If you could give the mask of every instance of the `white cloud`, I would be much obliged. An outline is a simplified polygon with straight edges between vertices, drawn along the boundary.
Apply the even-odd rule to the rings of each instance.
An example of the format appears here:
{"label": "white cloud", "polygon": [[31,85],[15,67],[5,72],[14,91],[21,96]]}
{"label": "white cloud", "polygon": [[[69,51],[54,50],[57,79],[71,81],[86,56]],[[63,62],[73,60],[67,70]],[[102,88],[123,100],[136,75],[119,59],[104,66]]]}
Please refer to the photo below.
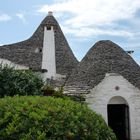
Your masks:
{"label": "white cloud", "polygon": [[27,23],[26,19],[24,15],[24,13],[16,13],[16,15],[23,23]]}
{"label": "white cloud", "polygon": [[119,36],[124,37],[124,36],[127,37],[133,37],[133,33],[128,31],[122,30],[108,29],[108,30],[96,28],[85,27],[81,28],[71,28],[63,26],[62,25],[62,29],[65,33],[75,35],[73,36],[82,37],[89,37],[103,35]]}
{"label": "white cloud", "polygon": [[[133,32],[122,29],[119,26],[119,29],[109,29],[111,30],[106,29],[102,29],[99,27],[105,27],[106,25],[110,25],[117,21],[124,20],[132,20],[135,18],[135,14],[138,9],[140,9],[140,0],[56,0],[56,3],[54,3],[50,5],[44,5],[37,11],[43,13],[47,13],[48,11],[52,11],[57,13],[58,14],[59,14],[59,12],[62,19],[64,14],[71,14],[71,17],[66,19],[63,25],[65,28],[69,27],[69,32],[67,28],[68,33],[76,33],[77,36],[83,34],[87,35],[87,36],[96,34],[97,35],[105,34],[107,35],[122,36],[131,37],[135,35]],[[90,26],[91,27],[93,28],[91,30]],[[84,31],[86,28],[86,32]]]}
{"label": "white cloud", "polygon": [[0,22],[4,21],[8,21],[12,19],[11,18],[9,15],[5,14],[1,14],[0,17]]}
{"label": "white cloud", "polygon": [[125,49],[133,49],[137,51],[137,50],[140,51],[140,43],[138,42],[134,42],[130,43],[132,42],[126,42],[128,43],[124,43],[124,45],[123,45]]}

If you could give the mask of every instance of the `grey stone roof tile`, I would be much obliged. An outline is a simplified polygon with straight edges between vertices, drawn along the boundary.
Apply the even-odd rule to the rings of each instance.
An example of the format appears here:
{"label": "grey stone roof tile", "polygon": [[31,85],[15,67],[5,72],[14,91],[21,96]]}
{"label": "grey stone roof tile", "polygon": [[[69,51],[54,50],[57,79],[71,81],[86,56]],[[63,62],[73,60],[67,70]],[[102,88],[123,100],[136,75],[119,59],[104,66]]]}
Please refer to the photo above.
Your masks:
{"label": "grey stone roof tile", "polygon": [[132,84],[140,89],[140,68],[138,64],[133,60],[131,56],[126,53],[123,49],[116,44],[108,40],[104,40],[96,43],[88,52],[76,68],[77,69],[74,69],[70,77],[66,83],[66,86],[70,86],[75,85],[80,87],[89,86],[89,88],[92,88],[97,85],[102,81],[105,76],[106,73],[117,73],[121,75],[128,80]]}
{"label": "grey stone roof tile", "polygon": [[[0,58],[6,59],[15,63],[18,64],[26,66],[34,70],[39,70],[41,69],[42,55],[43,40],[44,32],[44,26],[47,25],[53,25],[55,29],[55,36],[56,62],[56,70],[58,74],[62,74],[66,75],[70,73],[72,69],[76,67],[78,63],[78,62],[69,46],[69,45],[58,23],[54,17],[48,15],[41,23],[33,35],[28,39],[24,41],[12,44],[1,46],[0,47]],[[34,50],[38,49],[40,50],[38,53]]]}

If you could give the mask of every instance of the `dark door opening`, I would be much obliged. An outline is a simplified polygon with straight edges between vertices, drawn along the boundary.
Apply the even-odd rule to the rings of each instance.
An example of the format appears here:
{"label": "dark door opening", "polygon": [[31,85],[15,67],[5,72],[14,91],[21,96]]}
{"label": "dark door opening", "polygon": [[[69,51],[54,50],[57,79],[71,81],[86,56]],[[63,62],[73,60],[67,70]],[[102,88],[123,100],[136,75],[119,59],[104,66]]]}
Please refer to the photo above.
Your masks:
{"label": "dark door opening", "polygon": [[108,124],[113,130],[116,135],[118,140],[130,140],[130,136],[129,121],[129,109],[127,105],[123,104],[109,104],[107,108],[108,110]]}

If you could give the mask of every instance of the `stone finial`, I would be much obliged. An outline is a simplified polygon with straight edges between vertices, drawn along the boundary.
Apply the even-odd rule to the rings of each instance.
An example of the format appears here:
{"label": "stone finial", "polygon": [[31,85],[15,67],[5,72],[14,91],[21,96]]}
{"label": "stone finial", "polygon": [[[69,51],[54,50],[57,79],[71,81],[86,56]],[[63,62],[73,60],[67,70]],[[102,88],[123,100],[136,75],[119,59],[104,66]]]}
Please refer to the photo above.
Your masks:
{"label": "stone finial", "polygon": [[48,16],[53,16],[53,12],[51,11],[49,11],[48,14]]}

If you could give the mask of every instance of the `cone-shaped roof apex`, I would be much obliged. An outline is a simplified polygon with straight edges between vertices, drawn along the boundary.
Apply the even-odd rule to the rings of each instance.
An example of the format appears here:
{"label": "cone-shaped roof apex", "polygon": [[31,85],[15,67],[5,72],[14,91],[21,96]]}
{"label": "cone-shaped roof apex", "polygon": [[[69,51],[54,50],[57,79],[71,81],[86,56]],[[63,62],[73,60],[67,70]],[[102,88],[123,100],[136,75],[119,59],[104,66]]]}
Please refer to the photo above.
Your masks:
{"label": "cone-shaped roof apex", "polygon": [[[17,64],[20,64],[29,67],[33,69],[41,69],[42,59],[42,52],[44,33],[44,26],[45,26],[49,25],[54,26],[55,37],[56,63],[56,70],[58,74],[62,74],[66,75],[76,66],[78,62],[69,46],[69,45],[58,23],[54,17],[52,13],[53,12],[48,12],[48,14],[41,23],[37,29],[32,36],[28,39],[24,41],[18,43],[12,44],[7,45],[0,47],[0,58],[6,59],[11,61]],[[39,52],[35,51],[38,50],[39,50]]]}
{"label": "cone-shaped roof apex", "polygon": [[140,88],[140,68],[138,64],[133,60],[131,56],[126,53],[121,47],[111,41],[107,40],[103,40],[98,42],[97,42],[88,52],[81,62],[80,62],[78,66],[73,72],[71,76],[68,80],[66,84],[68,85],[72,85],[73,84],[79,86],[88,86],[92,88],[101,82],[107,73],[117,73],[121,75],[134,85],[139,88]]}

